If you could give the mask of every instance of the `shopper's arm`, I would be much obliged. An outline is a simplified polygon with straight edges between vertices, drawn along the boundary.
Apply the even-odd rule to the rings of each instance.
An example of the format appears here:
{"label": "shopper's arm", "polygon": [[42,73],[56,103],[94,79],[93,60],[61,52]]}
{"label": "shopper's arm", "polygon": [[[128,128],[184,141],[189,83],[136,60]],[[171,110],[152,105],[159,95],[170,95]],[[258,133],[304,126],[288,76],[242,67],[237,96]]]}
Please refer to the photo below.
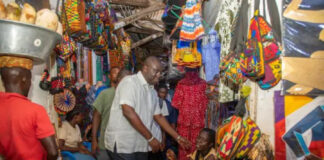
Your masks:
{"label": "shopper's arm", "polygon": [[47,159],[50,160],[56,160],[58,156],[58,153],[56,144],[55,139],[53,134],[52,136],[46,137],[42,139],[40,139],[42,145],[45,149],[47,152]]}
{"label": "shopper's arm", "polygon": [[165,149],[166,145],[166,134],[163,130],[162,132],[162,140],[161,144],[162,142],[161,147],[162,151]]}
{"label": "shopper's arm", "polygon": [[97,109],[95,109],[93,115],[92,130],[92,151],[93,155],[98,149],[98,146],[97,135],[99,127],[101,120],[101,116],[99,112],[98,113]]}
{"label": "shopper's arm", "polygon": [[79,152],[79,148],[77,147],[69,147],[65,145],[65,140],[61,139],[59,139],[59,146],[60,150],[74,152]]}
{"label": "shopper's arm", "polygon": [[122,107],[123,114],[126,118],[131,124],[145,139],[150,140],[151,140],[149,143],[152,148],[152,151],[155,152],[159,150],[160,148],[160,144],[153,136],[153,139],[150,138],[152,138],[152,134],[151,133],[146,127],[143,123],[138,115],[132,107],[128,105],[124,104]]}
{"label": "shopper's arm", "polygon": [[92,155],[90,151],[84,146],[82,142],[79,142],[78,145],[79,152],[85,154]]}
{"label": "shopper's arm", "polygon": [[191,146],[190,142],[186,139],[180,136],[172,127],[165,118],[165,117],[160,114],[156,115],[154,115],[154,120],[160,125],[162,129],[172,137],[177,140],[177,141],[182,147],[186,149],[191,147]]}

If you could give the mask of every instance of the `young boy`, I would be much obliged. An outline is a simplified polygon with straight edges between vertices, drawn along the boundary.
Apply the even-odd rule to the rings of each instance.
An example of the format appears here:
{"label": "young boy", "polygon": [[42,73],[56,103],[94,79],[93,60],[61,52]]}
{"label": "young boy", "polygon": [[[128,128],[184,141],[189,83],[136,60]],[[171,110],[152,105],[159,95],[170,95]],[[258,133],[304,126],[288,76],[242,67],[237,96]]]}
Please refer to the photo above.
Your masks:
{"label": "young boy", "polygon": [[[166,105],[168,110],[169,114],[166,118],[170,124],[175,130],[176,128],[177,121],[178,115],[178,110],[173,107],[172,107],[171,103],[167,98],[168,93],[168,89],[166,85],[162,84],[161,83],[158,87],[157,92],[158,90],[158,97],[159,95],[161,105]],[[168,136],[170,135],[163,134],[163,138],[162,143],[163,144],[165,145],[164,152],[164,159],[166,158],[165,155],[167,154],[165,154],[168,149],[172,149],[176,154],[177,152],[177,143],[173,141],[172,137]]]}

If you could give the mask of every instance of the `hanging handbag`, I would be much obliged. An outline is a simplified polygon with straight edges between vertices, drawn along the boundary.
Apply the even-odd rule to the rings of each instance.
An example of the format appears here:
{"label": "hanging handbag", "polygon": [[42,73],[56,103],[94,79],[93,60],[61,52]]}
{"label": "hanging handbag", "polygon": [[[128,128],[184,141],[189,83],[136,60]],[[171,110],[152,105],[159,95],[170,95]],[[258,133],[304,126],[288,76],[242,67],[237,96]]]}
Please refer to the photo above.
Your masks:
{"label": "hanging handbag", "polygon": [[261,136],[261,132],[260,129],[253,120],[249,117],[243,122],[245,124],[246,128],[246,133],[235,155],[237,156],[234,156],[238,159],[241,159],[245,157],[258,141],[259,140]]}
{"label": "hanging handbag", "polygon": [[67,33],[66,31],[64,34],[63,32],[63,35],[62,42],[58,45],[57,50],[58,56],[64,61],[65,61],[74,53],[76,49],[76,45],[74,41]]}
{"label": "hanging handbag", "polygon": [[221,139],[220,143],[217,150],[218,158],[226,160],[232,159],[230,158],[233,157],[233,153],[235,153],[237,148],[239,145],[245,134],[244,125],[243,127],[243,122],[242,118],[234,115],[235,116],[230,117],[229,120],[228,124],[226,124],[224,129],[221,129],[223,134],[225,135],[218,135]]}
{"label": "hanging handbag", "polygon": [[[56,51],[57,52],[59,57],[64,61],[65,61],[74,53],[76,49],[76,45],[74,40],[73,39],[70,35],[71,31],[71,29],[68,23],[69,23],[67,17],[67,12],[65,8],[70,2],[67,4],[66,5],[65,0],[62,0],[62,11],[60,19],[61,19],[64,30],[63,35],[62,42],[57,46]],[[55,12],[58,12],[58,7],[57,5],[57,11]],[[58,3],[59,5],[59,2]]]}
{"label": "hanging handbag", "polygon": [[241,54],[240,58],[241,64],[241,69],[244,75],[249,78],[252,79],[256,79],[254,80],[260,79],[264,77],[264,55],[263,51],[262,38],[265,35],[261,35],[262,33],[265,34],[269,32],[270,28],[267,26],[260,26],[261,23],[264,24],[264,18],[258,15],[258,11],[255,11],[255,16],[251,19],[249,32],[248,39],[246,43],[246,47],[245,52]]}
{"label": "hanging handbag", "polygon": [[246,81],[246,77],[244,76],[243,75],[241,70],[239,58],[237,54],[236,53],[232,53],[223,58],[220,64],[220,74],[222,78],[223,82],[229,86],[238,86]]}
{"label": "hanging handbag", "polygon": [[[274,16],[277,16],[278,9],[277,9],[276,5],[270,4],[268,2],[268,9],[270,13],[270,17],[271,21],[275,26],[276,30],[272,29],[272,28],[267,22],[264,17],[259,15],[259,8],[260,0],[256,0],[255,3],[256,8],[254,17],[251,20],[250,28],[247,42],[246,43],[246,48],[243,54],[242,52],[240,57],[241,65],[241,69],[244,75],[253,80],[256,80],[259,85],[262,89],[268,89],[276,85],[280,81],[281,77],[281,62],[280,57],[281,51],[280,38],[276,35],[281,35],[280,28],[279,24],[279,30]],[[263,1],[264,7],[265,5],[265,1]],[[272,8],[269,7],[272,6]]]}

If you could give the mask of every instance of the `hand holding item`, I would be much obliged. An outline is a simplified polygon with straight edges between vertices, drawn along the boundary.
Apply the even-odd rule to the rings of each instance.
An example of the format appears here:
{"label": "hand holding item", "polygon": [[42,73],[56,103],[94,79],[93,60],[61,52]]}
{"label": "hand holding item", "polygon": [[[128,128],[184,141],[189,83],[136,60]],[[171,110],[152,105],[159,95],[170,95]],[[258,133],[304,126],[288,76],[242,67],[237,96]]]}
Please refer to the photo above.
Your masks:
{"label": "hand holding item", "polygon": [[183,148],[187,150],[191,148],[191,142],[185,138],[181,137],[183,136],[178,136],[177,141],[179,145]]}
{"label": "hand holding item", "polygon": [[152,148],[152,152],[154,153],[158,152],[161,148],[161,145],[159,141],[153,137],[152,138],[148,140],[148,142],[151,148]]}
{"label": "hand holding item", "polygon": [[91,148],[91,152],[94,156],[96,154],[99,149],[98,147],[98,143],[96,139],[94,140],[92,140]]}
{"label": "hand holding item", "polygon": [[163,149],[164,150],[166,145],[164,140],[161,144],[161,150],[163,153]]}
{"label": "hand holding item", "polygon": [[167,158],[167,160],[177,160],[175,153],[170,149],[168,149],[166,154]]}
{"label": "hand holding item", "polygon": [[79,152],[85,154],[92,155],[90,151],[88,151],[84,146],[79,148]]}

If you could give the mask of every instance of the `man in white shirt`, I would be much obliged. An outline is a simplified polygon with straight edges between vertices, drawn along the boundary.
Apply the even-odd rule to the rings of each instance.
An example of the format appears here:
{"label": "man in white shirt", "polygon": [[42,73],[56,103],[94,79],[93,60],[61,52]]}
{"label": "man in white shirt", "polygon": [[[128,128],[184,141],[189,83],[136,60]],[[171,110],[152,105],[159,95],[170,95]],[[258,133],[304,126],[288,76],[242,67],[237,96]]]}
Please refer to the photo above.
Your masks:
{"label": "man in white shirt", "polygon": [[158,58],[151,56],[146,59],[140,72],[134,75],[126,77],[121,81],[117,88],[114,100],[111,108],[110,117],[105,134],[105,145],[111,158],[115,160],[148,160],[148,155],[149,147],[151,147],[153,152],[161,151],[161,143],[152,135],[151,131],[153,123],[153,119],[169,134],[183,147],[188,148],[190,147],[190,142],[179,135],[170,125],[162,114],[159,106],[157,93],[154,89],[153,85],[158,83],[162,70],[161,64]]}
{"label": "man in white shirt", "polygon": [[[164,134],[161,129],[161,128],[157,122],[153,121],[153,124],[151,130],[152,135],[161,143],[161,151],[160,151],[156,153],[149,152],[149,160],[163,160],[163,151],[165,147],[165,141],[163,141],[163,134]],[[166,103],[160,99],[158,99],[159,103],[158,103],[161,110],[161,113],[164,117],[169,115],[168,108]],[[151,150],[151,148],[148,149]]]}

